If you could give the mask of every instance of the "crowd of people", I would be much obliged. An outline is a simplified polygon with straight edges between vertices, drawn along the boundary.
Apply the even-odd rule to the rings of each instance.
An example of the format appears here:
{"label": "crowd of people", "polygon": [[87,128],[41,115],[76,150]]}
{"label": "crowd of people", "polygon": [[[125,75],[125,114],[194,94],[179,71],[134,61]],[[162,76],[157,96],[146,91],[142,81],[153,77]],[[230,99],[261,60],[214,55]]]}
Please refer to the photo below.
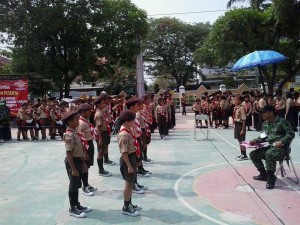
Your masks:
{"label": "crowd of people", "polygon": [[[300,110],[300,103],[299,92],[290,91],[284,97],[280,91],[273,95],[265,95],[257,91],[246,91],[241,94],[242,104],[246,114],[246,126],[248,131],[252,131],[251,126],[257,131],[261,131],[263,120],[260,110],[266,105],[271,105],[275,107],[276,113],[279,117],[287,119],[291,124],[294,130],[297,131],[298,121],[298,113]],[[192,108],[196,115],[201,114],[209,115],[209,121],[205,121],[206,125],[217,128],[228,128],[229,117],[233,117],[236,104],[235,98],[230,91],[223,92],[219,91],[209,95],[205,92],[199,97],[195,97],[195,102]],[[182,100],[182,104],[186,105],[186,98],[183,94]],[[196,121],[198,125],[202,126],[202,121]],[[186,115],[185,109],[183,109],[182,114]]]}
{"label": "crowd of people", "polygon": [[[99,175],[107,178],[113,174],[105,169],[103,165],[113,165],[117,164],[109,159],[109,146],[112,134],[117,135],[117,140],[120,152],[120,170],[125,182],[124,189],[124,204],[121,213],[131,216],[138,216],[142,207],[132,203],[132,192],[142,194],[148,188],[138,182],[138,176],[149,177],[152,172],[145,169],[143,165],[154,162],[148,156],[148,147],[151,142],[151,135],[157,127],[160,139],[164,140],[169,133],[169,129],[173,129],[176,125],[175,118],[175,104],[170,93],[166,92],[155,100],[153,95],[146,95],[141,98],[134,96],[127,97],[121,96],[110,96],[103,92],[96,98],[78,99],[71,103],[54,99],[43,99],[34,104],[31,100],[23,104],[19,110],[16,122],[18,128],[17,141],[36,141],[56,140],[59,135],[64,142],[66,150],[65,164],[70,182],[68,195],[70,203],[69,215],[81,218],[93,209],[79,205],[79,187],[84,195],[91,196],[97,189],[90,184],[88,178],[89,168],[94,165],[95,143],[97,151],[96,161]],[[254,180],[267,180],[266,188],[270,189],[274,187],[276,179],[274,175],[274,162],[283,156],[275,153],[278,148],[286,147],[294,137],[293,131],[297,128],[300,103],[298,93],[287,93],[285,98],[279,92],[274,96],[265,96],[258,92],[245,92],[241,95],[233,96],[229,92],[217,92],[211,95],[203,93],[200,98],[195,98],[195,103],[192,108],[196,115],[202,114],[208,115],[208,120],[204,121],[206,126],[225,129],[229,127],[229,117],[232,116],[235,125],[234,138],[238,140],[240,144],[245,141],[246,131],[251,131],[252,124],[255,130],[267,132],[273,145],[256,154],[252,152],[249,156],[260,173]],[[245,148],[241,146],[241,155],[237,156],[238,161],[248,159]],[[0,117],[6,118],[9,111],[4,103]],[[5,127],[9,119],[1,120],[1,127]],[[258,138],[250,142],[254,144],[259,143],[262,139]],[[266,159],[267,164],[265,169],[260,159]],[[203,121],[196,121],[197,125],[203,126]],[[271,126],[279,128],[272,131]],[[278,129],[285,132],[277,134]],[[7,141],[12,137],[8,137],[3,140]]]}
{"label": "crowd of people", "polygon": [[123,214],[131,216],[139,216],[140,205],[132,205],[131,200],[132,192],[140,194],[144,193],[147,187],[138,183],[137,176],[150,177],[151,171],[144,169],[144,164],[154,163],[148,156],[148,146],[151,141],[151,135],[158,126],[160,138],[164,140],[169,130],[175,127],[175,105],[171,94],[165,92],[158,100],[154,100],[154,95],[146,95],[141,98],[134,96],[127,97],[121,96],[110,96],[105,93],[101,93],[99,97],[95,98],[90,97],[83,99],[79,99],[75,100],[71,103],[54,99],[43,99],[34,104],[31,100],[22,104],[17,116],[16,123],[18,129],[17,134],[17,141],[38,141],[59,140],[58,135],[64,141],[66,150],[65,166],[70,180],[69,191],[70,208],[69,212],[71,216],[78,217],[85,217],[92,209],[88,207],[83,207],[78,200],[78,188],[81,188],[84,195],[91,196],[98,189],[89,184],[88,178],[88,168],[94,165],[95,141],[97,148],[97,162],[99,175],[106,177],[112,176],[112,173],[104,169],[104,165],[113,165],[117,164],[109,159],[108,152],[112,134],[117,134],[118,143],[121,155],[120,162],[120,170],[125,181]]}

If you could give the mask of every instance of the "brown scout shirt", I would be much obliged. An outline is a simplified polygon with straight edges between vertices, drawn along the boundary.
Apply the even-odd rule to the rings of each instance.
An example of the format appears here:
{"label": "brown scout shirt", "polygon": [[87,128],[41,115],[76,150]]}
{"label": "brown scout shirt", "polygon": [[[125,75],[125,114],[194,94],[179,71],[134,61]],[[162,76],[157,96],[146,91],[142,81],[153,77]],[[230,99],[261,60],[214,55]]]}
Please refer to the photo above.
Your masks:
{"label": "brown scout shirt", "polygon": [[[80,138],[76,133],[77,131],[73,129],[69,128],[66,129],[68,130],[64,133],[63,138],[63,139],[65,143],[66,152],[67,152],[71,151],[73,157],[83,157],[84,155],[84,151],[82,143]],[[71,131],[68,131],[69,130]]]}
{"label": "brown scout shirt", "polygon": [[106,119],[102,110],[98,109],[97,108],[94,118],[96,129],[99,125],[100,126],[100,130],[106,132],[107,132]]}
{"label": "brown scout shirt", "polygon": [[86,118],[85,120],[81,115],[79,121],[79,126],[77,127],[77,131],[82,134],[84,138],[86,138],[87,141],[93,140],[93,137],[90,126],[86,121],[85,123]]}
{"label": "brown scout shirt", "polygon": [[[126,153],[130,154],[135,152],[136,150],[135,146],[134,145],[135,140],[133,138],[131,134],[125,131],[121,131],[118,135],[117,137],[120,153]],[[122,130],[123,126],[122,126],[120,130]]]}
{"label": "brown scout shirt", "polygon": [[246,115],[244,107],[241,105],[237,106],[236,106],[235,110],[234,121],[239,122],[243,122],[241,121],[246,120]]}

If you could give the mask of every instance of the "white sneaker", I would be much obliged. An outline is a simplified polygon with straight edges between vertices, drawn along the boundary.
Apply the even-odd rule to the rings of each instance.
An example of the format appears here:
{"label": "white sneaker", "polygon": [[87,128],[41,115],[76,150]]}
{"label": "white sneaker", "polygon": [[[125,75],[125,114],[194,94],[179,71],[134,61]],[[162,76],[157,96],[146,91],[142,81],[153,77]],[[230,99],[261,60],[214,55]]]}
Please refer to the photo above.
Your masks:
{"label": "white sneaker", "polygon": [[134,186],[132,192],[138,194],[144,194],[145,192],[145,191],[141,189],[136,185],[138,184],[134,184]]}
{"label": "white sneaker", "polygon": [[80,212],[87,213],[92,211],[92,208],[90,207],[84,207],[79,204],[80,205],[76,206],[76,209]]}
{"label": "white sneaker", "polygon": [[69,209],[69,215],[77,218],[82,218],[86,217],[86,214],[85,213],[80,211],[76,208],[72,208],[74,209]]}
{"label": "white sneaker", "polygon": [[86,195],[87,196],[92,196],[95,194],[87,187],[83,187],[82,190],[82,194]]}
{"label": "white sneaker", "polygon": [[134,209],[132,205],[127,206],[129,207],[123,206],[122,212],[125,216],[126,215],[134,217],[138,216],[141,214],[136,210]]}

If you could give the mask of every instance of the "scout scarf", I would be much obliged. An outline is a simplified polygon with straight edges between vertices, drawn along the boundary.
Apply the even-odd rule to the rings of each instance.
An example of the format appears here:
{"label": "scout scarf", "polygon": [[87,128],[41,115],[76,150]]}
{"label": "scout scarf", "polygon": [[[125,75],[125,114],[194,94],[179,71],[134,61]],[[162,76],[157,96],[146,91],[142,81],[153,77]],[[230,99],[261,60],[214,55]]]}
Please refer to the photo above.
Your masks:
{"label": "scout scarf", "polygon": [[79,136],[80,139],[85,150],[87,151],[89,147],[89,145],[86,139],[87,138],[82,137],[84,136],[78,132],[78,131],[67,128],[65,132],[68,133],[74,133]]}
{"label": "scout scarf", "polygon": [[124,128],[121,128],[120,132],[124,131],[129,134],[131,135],[134,140],[134,144],[136,151],[136,155],[139,156],[140,156],[141,152],[139,143],[137,139],[133,133],[131,133],[133,132],[129,130],[123,127]]}

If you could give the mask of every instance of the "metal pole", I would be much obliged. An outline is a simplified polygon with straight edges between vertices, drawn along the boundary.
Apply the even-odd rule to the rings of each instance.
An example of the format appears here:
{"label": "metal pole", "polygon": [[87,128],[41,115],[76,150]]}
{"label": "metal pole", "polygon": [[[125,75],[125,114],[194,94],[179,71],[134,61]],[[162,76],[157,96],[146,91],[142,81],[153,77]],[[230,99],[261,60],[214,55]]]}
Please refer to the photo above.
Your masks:
{"label": "metal pole", "polygon": [[[136,85],[138,97],[141,97],[145,95],[145,85],[144,81],[143,64],[143,60],[142,51],[137,55],[136,60],[136,73],[137,87]],[[138,38],[136,40],[138,45],[140,45],[140,42]]]}

